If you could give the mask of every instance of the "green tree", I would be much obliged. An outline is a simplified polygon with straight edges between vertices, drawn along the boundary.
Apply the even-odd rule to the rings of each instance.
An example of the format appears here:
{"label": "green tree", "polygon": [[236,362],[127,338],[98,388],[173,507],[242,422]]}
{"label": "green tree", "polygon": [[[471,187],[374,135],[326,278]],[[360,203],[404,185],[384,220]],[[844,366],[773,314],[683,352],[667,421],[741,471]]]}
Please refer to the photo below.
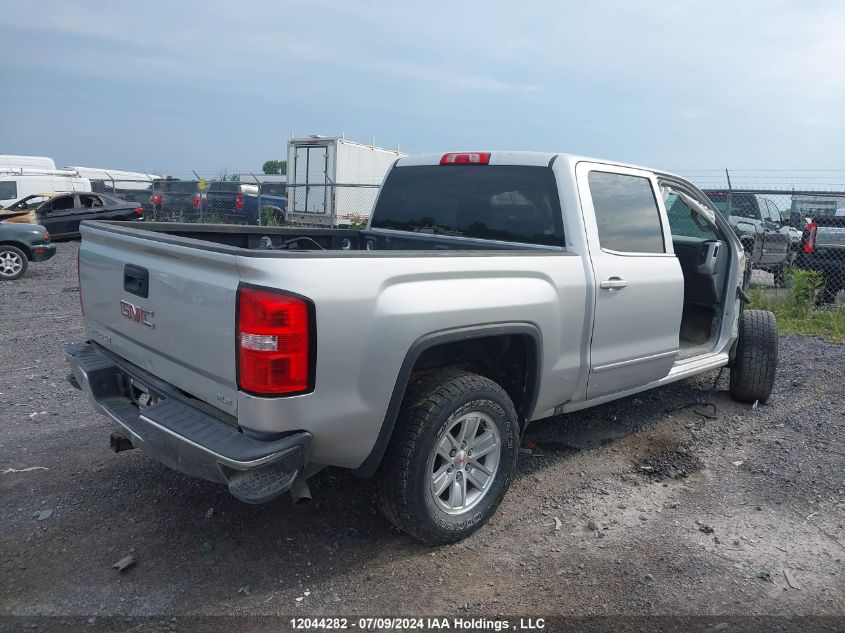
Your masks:
{"label": "green tree", "polygon": [[286,174],[287,161],[273,160],[269,160],[264,162],[262,168],[263,174]]}

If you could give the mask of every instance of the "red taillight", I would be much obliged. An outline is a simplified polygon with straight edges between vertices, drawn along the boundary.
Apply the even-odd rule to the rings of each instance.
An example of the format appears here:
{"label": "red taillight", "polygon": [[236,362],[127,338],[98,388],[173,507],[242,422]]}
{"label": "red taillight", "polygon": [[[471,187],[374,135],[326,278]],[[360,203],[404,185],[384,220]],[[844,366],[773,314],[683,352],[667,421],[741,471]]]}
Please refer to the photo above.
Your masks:
{"label": "red taillight", "polygon": [[144,213],[143,207],[139,206],[134,209],[134,212],[137,216],[142,217]]}
{"label": "red taillight", "polygon": [[472,164],[485,165],[489,164],[490,154],[489,152],[464,152],[462,153],[448,153],[443,155],[440,161],[440,165],[461,165]]}
{"label": "red taillight", "polygon": [[816,248],[817,224],[814,222],[810,222],[805,227],[802,240],[802,251],[806,254],[815,254]]}
{"label": "red taillight", "polygon": [[310,305],[305,299],[247,287],[240,287],[238,295],[238,361],[239,389],[259,395],[289,394],[306,392],[313,388],[312,346]]}
{"label": "red taillight", "polygon": [[200,207],[201,199],[200,194],[195,194],[192,198],[191,203],[194,208],[199,209]]}
{"label": "red taillight", "polygon": [[49,232],[45,232],[43,238],[43,239],[45,242],[49,242],[50,240],[50,236]]}
{"label": "red taillight", "polygon": [[159,194],[155,194],[151,196],[150,201],[152,205],[161,205],[162,200],[162,196]]}
{"label": "red taillight", "polygon": [[235,197],[235,210],[243,210],[244,208],[244,194],[237,193]]}
{"label": "red taillight", "polygon": [[84,317],[85,314],[84,305],[82,291],[81,283],[80,262],[80,251],[78,248],[77,253],[77,268],[78,288],[79,300],[81,312]]}

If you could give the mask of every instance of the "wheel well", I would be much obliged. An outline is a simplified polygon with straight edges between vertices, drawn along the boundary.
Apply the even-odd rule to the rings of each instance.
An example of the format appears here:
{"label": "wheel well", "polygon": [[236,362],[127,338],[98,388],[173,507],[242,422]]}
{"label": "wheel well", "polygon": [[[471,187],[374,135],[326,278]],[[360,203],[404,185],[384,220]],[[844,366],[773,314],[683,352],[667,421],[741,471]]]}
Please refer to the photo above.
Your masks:
{"label": "wheel well", "polygon": [[536,343],[532,337],[524,334],[502,334],[447,342],[435,345],[424,350],[419,356],[414,364],[409,383],[431,371],[447,368],[460,368],[486,377],[500,384],[506,391],[513,402],[522,423],[530,413],[530,409],[533,405],[537,374],[537,354]]}
{"label": "wheel well", "polygon": [[29,261],[32,259],[32,254],[29,248],[25,245],[21,243],[13,241],[7,240],[4,241],[0,240],[0,246],[5,245],[13,246],[23,251]]}
{"label": "wheel well", "polygon": [[407,354],[398,375],[383,423],[371,452],[354,473],[362,478],[372,476],[377,470],[393,432],[402,403],[408,388],[414,381],[431,372],[448,368],[459,368],[479,374],[495,381],[504,388],[514,404],[521,427],[525,423],[535,404],[539,382],[540,333],[533,325],[521,324],[494,324],[478,326],[471,330],[458,330],[427,335],[416,341]]}

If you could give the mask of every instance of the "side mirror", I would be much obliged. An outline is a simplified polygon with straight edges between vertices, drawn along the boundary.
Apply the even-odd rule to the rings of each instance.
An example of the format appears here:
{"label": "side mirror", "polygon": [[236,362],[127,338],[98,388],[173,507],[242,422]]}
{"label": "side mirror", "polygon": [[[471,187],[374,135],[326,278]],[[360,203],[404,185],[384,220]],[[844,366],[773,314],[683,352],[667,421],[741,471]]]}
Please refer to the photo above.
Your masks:
{"label": "side mirror", "polygon": [[785,225],[794,228],[799,229],[803,229],[801,213],[794,212],[790,214],[789,219],[785,221]]}

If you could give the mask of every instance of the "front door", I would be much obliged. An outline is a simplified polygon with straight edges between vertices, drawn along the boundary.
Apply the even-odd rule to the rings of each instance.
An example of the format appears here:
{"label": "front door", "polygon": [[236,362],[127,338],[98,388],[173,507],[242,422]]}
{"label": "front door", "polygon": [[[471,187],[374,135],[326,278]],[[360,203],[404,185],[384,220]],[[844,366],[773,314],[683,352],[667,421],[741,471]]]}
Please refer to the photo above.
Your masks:
{"label": "front door", "polygon": [[73,228],[73,224],[75,209],[75,197],[72,193],[55,197],[40,207],[37,212],[39,224],[43,225],[52,236],[63,236],[78,230],[78,224],[77,228]]}
{"label": "front door", "polygon": [[[786,263],[791,239],[788,228],[784,224],[779,210],[773,202],[765,198],[760,200],[763,218],[764,242],[763,246],[766,256],[764,263],[775,264]],[[765,204],[765,209],[762,208]]]}
{"label": "front door", "polygon": [[658,186],[652,174],[639,170],[582,162],[577,166],[576,173],[595,281],[594,321],[590,351],[590,372],[586,397],[593,398],[643,385],[667,376],[679,352],[679,334],[683,304],[683,275],[672,246],[671,233],[665,218]]}

